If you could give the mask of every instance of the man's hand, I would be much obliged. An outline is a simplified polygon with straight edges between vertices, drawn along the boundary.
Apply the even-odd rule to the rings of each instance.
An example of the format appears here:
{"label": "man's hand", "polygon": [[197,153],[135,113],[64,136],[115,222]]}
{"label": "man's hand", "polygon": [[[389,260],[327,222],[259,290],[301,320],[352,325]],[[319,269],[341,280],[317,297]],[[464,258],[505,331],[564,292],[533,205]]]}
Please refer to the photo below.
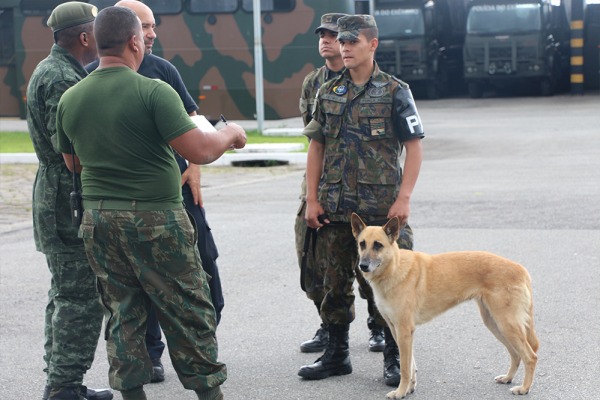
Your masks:
{"label": "man's hand", "polygon": [[394,217],[398,217],[400,222],[401,226],[406,224],[408,222],[408,218],[410,214],[410,199],[406,198],[398,197],[392,205],[388,213],[387,218],[390,219]]}
{"label": "man's hand", "polygon": [[194,204],[203,207],[203,204],[201,190],[201,173],[199,165],[188,163],[188,167],[182,175],[182,180],[181,185],[187,184],[190,188],[194,199]]}
{"label": "man's hand", "polygon": [[321,224],[318,217],[325,213],[321,205],[318,201],[311,201],[307,200],[307,203],[305,215],[305,219],[309,227],[315,229],[322,227],[330,222],[326,217]]}

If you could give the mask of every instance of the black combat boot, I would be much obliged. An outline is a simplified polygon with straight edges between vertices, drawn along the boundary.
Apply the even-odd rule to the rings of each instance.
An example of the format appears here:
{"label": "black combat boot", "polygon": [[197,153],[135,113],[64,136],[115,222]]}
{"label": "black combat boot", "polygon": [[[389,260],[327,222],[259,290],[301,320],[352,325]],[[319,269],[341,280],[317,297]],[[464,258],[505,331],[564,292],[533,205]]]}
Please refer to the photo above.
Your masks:
{"label": "black combat boot", "polygon": [[85,397],[83,395],[84,392],[81,387],[56,387],[51,389],[50,387],[48,400],[85,400]]}
{"label": "black combat boot", "polygon": [[321,352],[325,350],[329,342],[329,333],[325,324],[321,324],[321,327],[317,330],[313,339],[301,343],[300,347],[300,351],[304,353],[310,353]]}
{"label": "black combat boot", "polygon": [[[108,389],[93,389],[82,386],[78,388],[70,388],[80,395],[83,399],[92,400],[113,400],[113,393]],[[42,400],[57,399],[63,399],[63,397],[50,397],[51,387],[46,384],[42,399]],[[72,397],[78,399],[80,397]],[[64,397],[70,399],[71,397]],[[62,393],[61,396],[65,396]]]}
{"label": "black combat boot", "polygon": [[153,374],[150,383],[154,383],[163,382],[165,379],[165,373],[164,368],[160,359],[160,358],[152,360],[151,360],[153,367]]}
{"label": "black combat boot", "polygon": [[383,376],[385,384],[389,386],[397,387],[400,382],[399,350],[390,330],[386,327],[384,330],[386,339],[385,342],[385,347],[383,351],[384,355],[384,361]]}
{"label": "black combat boot", "polygon": [[299,370],[298,375],[306,379],[313,380],[317,380],[326,378],[330,376],[351,374],[352,367],[349,355],[348,333],[349,325],[335,325],[333,324],[328,326],[329,336],[329,342],[325,353],[312,364],[304,366]]}
{"label": "black combat boot", "polygon": [[385,342],[384,329],[376,324],[374,316],[376,308],[373,302],[368,300],[367,303],[368,312],[369,316],[367,320],[367,325],[370,331],[369,347],[369,351],[374,352],[382,352],[385,346]]}

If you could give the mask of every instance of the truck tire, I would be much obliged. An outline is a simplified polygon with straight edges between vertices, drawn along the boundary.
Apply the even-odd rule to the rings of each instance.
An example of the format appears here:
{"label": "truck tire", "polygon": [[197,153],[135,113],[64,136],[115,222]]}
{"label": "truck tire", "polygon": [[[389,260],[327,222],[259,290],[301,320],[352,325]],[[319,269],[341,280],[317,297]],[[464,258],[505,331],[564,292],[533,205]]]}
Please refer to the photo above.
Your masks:
{"label": "truck tire", "polygon": [[546,97],[551,96],[553,96],[555,92],[555,86],[552,79],[550,78],[545,78],[540,81],[540,93],[541,95]]}
{"label": "truck tire", "polygon": [[476,82],[472,82],[468,83],[468,89],[469,95],[470,97],[475,99],[477,98],[481,98],[483,94],[483,92],[481,84]]}
{"label": "truck tire", "polygon": [[427,83],[426,90],[426,95],[428,99],[433,100],[439,99],[441,96],[440,91],[438,87],[434,81],[432,81]]}

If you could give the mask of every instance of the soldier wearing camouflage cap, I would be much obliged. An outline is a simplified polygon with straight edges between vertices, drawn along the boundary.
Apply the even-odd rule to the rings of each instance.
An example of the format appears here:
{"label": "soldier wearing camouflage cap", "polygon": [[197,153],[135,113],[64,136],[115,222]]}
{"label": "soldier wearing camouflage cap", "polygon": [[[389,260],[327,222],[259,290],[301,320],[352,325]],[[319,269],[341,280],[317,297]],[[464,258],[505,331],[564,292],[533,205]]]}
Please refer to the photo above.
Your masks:
{"label": "soldier wearing camouflage cap", "polygon": [[[317,92],[323,83],[340,75],[344,67],[337,40],[338,20],[348,14],[336,13],[323,14],[319,25],[314,32],[319,35],[319,53],[325,60],[325,65],[309,73],[305,78],[303,83],[300,101],[300,109],[305,127],[310,122]],[[304,177],[301,187],[301,203],[296,216],[295,227],[295,240],[298,259],[301,270],[302,287],[308,298],[313,301],[319,314],[321,303],[324,297],[323,285],[324,271],[318,266],[324,264],[317,259],[320,248],[318,239],[314,246],[306,243],[317,237],[308,230],[304,216],[306,208],[306,182]],[[368,309],[369,315],[367,324],[371,332],[369,342],[369,351],[382,351],[384,346],[383,328],[375,323],[375,304],[369,299]],[[312,339],[304,342],[300,345],[301,352],[321,352],[327,347],[329,334],[326,326],[323,322]],[[369,290],[368,284],[362,277],[358,275],[359,291],[362,297],[367,298],[363,294],[364,290]]]}
{"label": "soldier wearing camouflage cap", "polygon": [[33,215],[34,237],[37,250],[45,254],[51,276],[45,322],[45,355],[47,382],[42,399],[84,399],[107,400],[114,397],[109,390],[92,390],[82,386],[83,376],[92,364],[101,328],[103,311],[96,288],[96,278],[88,262],[82,240],[78,238],[78,228],[71,225],[69,194],[72,189],[72,176],[64,163],[62,155],[56,148],[56,107],[64,92],[87,75],[83,66],[96,58],[96,46],[93,30],[93,22],[97,13],[96,6],[81,2],[69,2],[56,6],[48,20],[48,26],[52,29],[55,42],[48,57],[39,63],[29,81],[26,100],[28,129],[39,161],[39,166],[33,188]]}
{"label": "soldier wearing camouflage cap", "polygon": [[[306,379],[322,379],[328,376],[350,374],[352,370],[349,354],[348,331],[354,316],[354,298],[346,288],[352,288],[355,276],[361,273],[357,267],[357,253],[347,249],[357,247],[349,221],[352,213],[356,213],[371,224],[382,224],[392,217],[398,217],[404,225],[397,243],[401,248],[412,249],[413,242],[412,231],[407,223],[410,212],[410,199],[419,174],[422,157],[421,141],[423,130],[411,92],[407,84],[381,71],[373,58],[378,44],[378,31],[374,18],[369,15],[351,15],[338,19],[338,40],[345,69],[342,75],[323,84],[317,95],[312,121],[305,127],[304,132],[310,139],[306,172],[307,190],[305,218],[309,227],[319,229],[319,240],[323,243],[327,257],[326,262],[325,297],[321,306],[321,317],[328,326],[330,341],[325,353],[314,364],[303,366],[298,374]],[[400,380],[398,348],[382,317],[377,312],[379,325],[385,326],[384,381],[388,386],[397,386]],[[399,158],[406,149],[405,161],[402,169]],[[373,299],[370,289],[366,297]]]}

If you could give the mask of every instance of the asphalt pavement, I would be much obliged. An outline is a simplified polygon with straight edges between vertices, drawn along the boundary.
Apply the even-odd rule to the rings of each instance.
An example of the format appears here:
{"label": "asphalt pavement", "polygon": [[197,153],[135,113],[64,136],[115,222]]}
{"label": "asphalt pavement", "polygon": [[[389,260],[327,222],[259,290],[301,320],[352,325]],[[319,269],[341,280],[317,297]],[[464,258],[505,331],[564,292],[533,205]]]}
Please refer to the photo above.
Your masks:
{"label": "asphalt pavement", "polygon": [[[452,99],[417,102],[426,133],[423,166],[412,201],[410,223],[415,233],[415,250],[431,253],[460,250],[488,250],[519,262],[528,269],[533,279],[535,326],[541,343],[534,384],[527,399],[596,399],[600,397],[600,118],[600,94],[566,95],[543,98]],[[389,389],[382,381],[382,354],[367,351],[366,303],[356,295],[356,321],[351,325],[350,346],[353,374],[319,381],[302,381],[296,374],[301,365],[312,363],[319,355],[299,353],[299,344],[313,335],[319,324],[315,309],[299,288],[299,273],[294,248],[293,226],[303,168],[301,164],[265,168],[203,167],[203,195],[208,219],[221,255],[218,260],[226,304],[218,331],[219,358],[227,364],[229,376],[222,388],[226,399],[235,400],[369,400],[384,399]],[[50,277],[42,254],[35,252],[28,206],[35,165],[0,165],[2,197],[0,235],[0,400],[40,399],[44,383],[43,362],[43,317]],[[418,368],[418,386],[410,400],[492,400],[513,398],[507,385],[496,384],[493,378],[509,369],[509,355],[482,323],[475,303],[464,303],[415,331],[415,357]],[[145,386],[149,399],[194,399],[194,394],[183,389],[165,353],[166,382]],[[100,339],[95,361],[84,382],[92,387],[107,387],[107,364],[104,340]],[[523,381],[522,367],[515,378],[515,385]]]}

